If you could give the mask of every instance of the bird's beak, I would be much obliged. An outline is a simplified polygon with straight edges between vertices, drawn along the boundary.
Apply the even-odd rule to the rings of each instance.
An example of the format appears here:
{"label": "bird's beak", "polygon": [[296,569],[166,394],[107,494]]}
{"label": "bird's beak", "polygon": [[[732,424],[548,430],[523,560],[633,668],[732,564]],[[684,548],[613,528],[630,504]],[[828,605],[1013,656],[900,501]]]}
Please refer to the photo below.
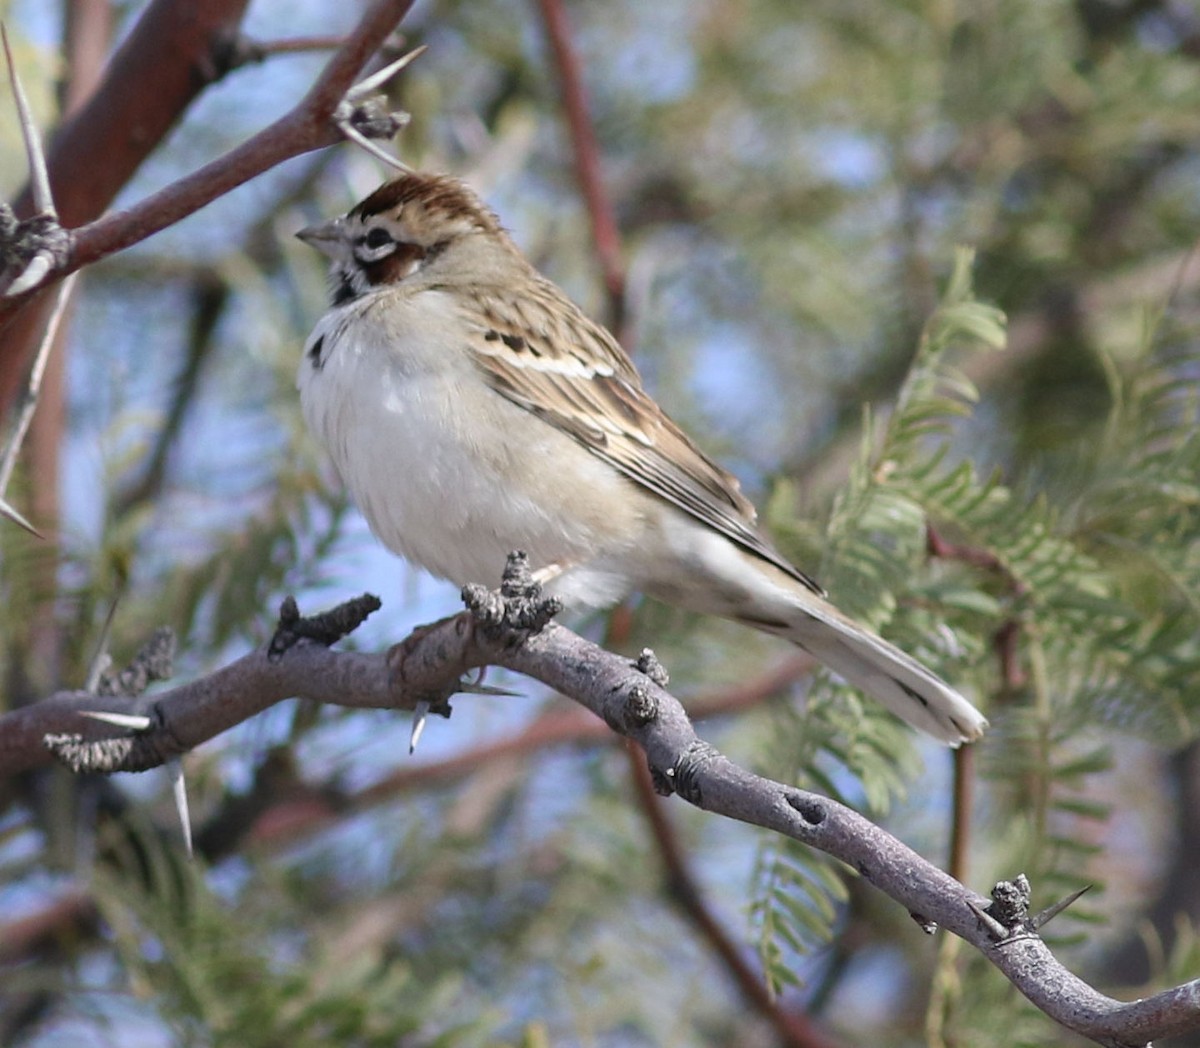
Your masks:
{"label": "bird's beak", "polygon": [[321,224],[303,228],[295,235],[301,240],[317,249],[331,259],[336,258],[343,240],[343,219],[337,218]]}

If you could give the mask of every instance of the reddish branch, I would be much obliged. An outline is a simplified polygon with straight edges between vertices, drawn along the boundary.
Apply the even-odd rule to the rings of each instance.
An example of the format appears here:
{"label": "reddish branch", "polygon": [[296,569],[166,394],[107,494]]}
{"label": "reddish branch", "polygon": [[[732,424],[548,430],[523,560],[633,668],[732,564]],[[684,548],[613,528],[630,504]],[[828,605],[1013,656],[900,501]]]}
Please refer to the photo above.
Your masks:
{"label": "reddish branch", "polygon": [[577,176],[590,219],[597,257],[600,264],[608,299],[608,324],[622,343],[628,346],[625,311],[625,272],[621,257],[620,238],[613,210],[607,195],[600,167],[599,151],[590,117],[578,56],[571,38],[566,16],[561,0],[538,0],[560,82],[564,110],[571,136]]}
{"label": "reddish branch", "polygon": [[[55,594],[57,584],[62,450],[67,424],[65,385],[66,368],[65,349],[73,303],[67,302],[48,356],[40,388],[27,405],[32,414],[26,460],[29,476],[38,480],[29,489],[27,512],[47,541],[33,564],[34,575],[26,581],[32,593],[42,595],[31,608],[28,650],[22,654],[28,664],[56,679],[61,662],[62,633]],[[65,67],[59,89],[62,108],[68,117],[78,112],[99,85],[112,34],[113,10],[108,0],[75,0],[67,5],[67,19],[64,28]],[[50,324],[57,296],[48,295],[44,307],[29,312]],[[39,322],[35,330],[39,341],[46,332]],[[11,438],[15,452],[21,445],[16,433]],[[60,292],[70,295],[71,289],[60,288]],[[26,697],[14,695],[16,703]],[[0,354],[5,352],[0,339]]]}
{"label": "reddish branch", "polygon": [[6,923],[0,936],[0,964],[9,965],[27,961],[59,948],[97,925],[97,912],[91,893],[81,889],[70,891],[35,913]]}
{"label": "reddish branch", "polygon": [[[56,279],[140,241],[173,224],[259,174],[288,159],[335,143],[341,139],[330,118],[370,56],[380,47],[409,8],[414,0],[376,0],[328,63],[313,86],[294,109],[235,149],[123,212],[111,213],[74,231],[70,262],[53,273]],[[0,322],[11,315],[27,297],[0,303]],[[63,211],[64,223],[70,213]]]}
{"label": "reddish branch", "polygon": [[[618,227],[600,168],[600,155],[586,97],[578,55],[573,44],[562,0],[538,0],[561,86],[562,101],[571,137],[577,177],[591,223],[593,239],[608,298],[607,320],[621,342],[628,346],[626,323],[625,276]],[[788,1013],[772,1000],[758,972],[752,969],[713,915],[689,871],[683,851],[650,786],[648,773],[640,761],[635,760],[635,780],[642,806],[670,879],[673,897],[710,946],[752,1007],[770,1022],[785,1045],[814,1046],[830,1043],[805,1017]],[[624,617],[610,620],[610,644],[628,618]]]}
{"label": "reddish branch", "polygon": [[953,753],[953,784],[951,833],[947,871],[960,882],[967,883],[969,875],[968,864],[974,795],[976,746],[966,744]]}
{"label": "reddish branch", "polygon": [[1001,679],[1007,691],[1012,692],[1024,686],[1027,676],[1021,665],[1019,645],[1021,627],[1016,619],[1008,619],[996,632],[993,639],[1000,666]]}
{"label": "reddish branch", "polygon": [[252,178],[286,160],[340,141],[340,135],[331,122],[332,115],[370,56],[379,48],[414,0],[377,0],[326,66],[310,90],[293,110],[230,152],[162,190],[127,211],[112,213],[77,231],[70,268],[78,268],[127,247],[175,223]]}
{"label": "reddish branch", "polygon": [[[153,0],[107,65],[103,80],[52,138],[47,154],[52,191],[62,224],[72,228],[99,215],[202,91],[223,73],[214,58],[217,42],[235,39],[249,0],[209,0],[201,5],[187,0]],[[28,215],[31,205],[27,190],[15,204],[18,215]]]}
{"label": "reddish branch", "polygon": [[[965,881],[967,874],[967,858],[969,854],[975,775],[974,747],[967,745],[954,753],[953,790],[950,850],[948,872],[957,879]],[[931,523],[926,523],[926,546],[930,556],[942,559],[955,560],[986,571],[999,573],[1004,577],[1013,593],[1018,595],[1024,591],[1023,585],[990,550],[946,541]],[[996,634],[995,642],[1004,682],[1010,683],[1018,672],[1016,646],[1019,630],[1018,622],[1010,619]]]}
{"label": "reddish branch", "polygon": [[[571,137],[577,177],[591,223],[593,239],[608,298],[608,322],[622,343],[629,344],[626,322],[625,277],[618,227],[600,168],[599,150],[586,98],[578,55],[574,46],[561,0],[538,0],[561,86],[562,101]],[[673,898],[710,946],[750,1005],[771,1023],[784,1044],[795,1046],[824,1046],[830,1043],[804,1016],[789,1013],[772,999],[759,973],[752,968],[715,918],[688,868],[684,852],[650,784],[649,775],[642,761],[634,758],[634,779],[642,809],[668,874]],[[618,608],[610,622],[608,643],[618,643],[618,635],[628,624],[627,609]]]}
{"label": "reddish branch", "polygon": [[[153,0],[117,52],[108,61],[103,79],[52,137],[47,157],[51,188],[61,222],[68,227],[78,226],[99,216],[195,99],[219,74],[211,56],[218,40],[235,38],[249,0],[212,0],[198,5],[189,0]],[[43,328],[43,296],[36,294],[15,319],[13,303],[0,301],[0,409],[11,403],[20,382],[24,365]],[[89,12],[86,8],[67,27],[72,39],[85,32]],[[14,204],[18,216],[28,216],[33,208],[28,187]]]}
{"label": "reddish branch", "polygon": [[926,525],[926,546],[930,555],[942,559],[955,560],[978,568],[1003,574],[1016,588],[1020,585],[1018,581],[1012,578],[1003,562],[989,550],[978,547],[952,543],[943,538],[931,523]]}
{"label": "reddish branch", "polygon": [[304,53],[318,51],[332,50],[344,43],[344,37],[340,35],[326,34],[281,39],[268,41],[258,41],[242,38],[237,41],[232,59],[238,66],[260,62],[271,55]]}

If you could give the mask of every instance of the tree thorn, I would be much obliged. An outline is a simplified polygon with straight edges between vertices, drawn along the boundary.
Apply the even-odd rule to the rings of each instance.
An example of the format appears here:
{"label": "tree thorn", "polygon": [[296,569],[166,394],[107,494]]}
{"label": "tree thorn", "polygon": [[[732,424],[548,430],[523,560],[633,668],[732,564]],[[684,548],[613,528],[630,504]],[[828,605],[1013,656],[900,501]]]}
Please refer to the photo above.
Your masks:
{"label": "tree thorn", "polygon": [[4,499],[0,497],[0,515],[9,519],[36,537],[41,539],[45,536],[37,529],[21,514]]}
{"label": "tree thorn", "polygon": [[103,673],[111,666],[112,660],[108,651],[115,615],[119,601],[119,594],[111,602],[102,627],[100,636],[88,672],[85,684],[85,690],[92,693],[97,693]]}
{"label": "tree thorn", "polygon": [[350,88],[345,95],[345,100],[352,103],[359,101],[376,90],[409,64],[428,50],[428,45],[420,45],[383,68],[372,74]]}
{"label": "tree thorn", "polygon": [[190,859],[194,858],[194,851],[189,809],[184,772],[182,762],[179,758],[169,758],[165,764],[171,782],[174,799],[187,854]]}
{"label": "tree thorn", "polygon": [[93,711],[81,710],[79,715],[119,727],[123,727],[136,732],[146,731],[154,724],[153,719],[147,716],[138,714],[125,714],[109,711]]}
{"label": "tree thorn", "polygon": [[37,348],[14,428],[0,460],[0,512],[41,538],[41,534],[3,499],[14,470],[20,450],[33,418],[38,402],[42,382],[53,345],[77,278],[73,273],[59,285],[54,304]]}
{"label": "tree thorn", "polygon": [[[6,27],[0,23],[0,35],[8,68],[9,78],[19,118],[27,156],[31,189],[35,208],[39,214],[57,220],[57,214],[52,197],[45,158],[40,136],[25,92],[16,69],[9,43]],[[40,277],[29,285],[35,286]]]}
{"label": "tree thorn", "polygon": [[1070,906],[1094,886],[1088,884],[1041,911],[1030,919],[1028,923],[1033,930],[1039,929],[1047,924],[1059,914]]}
{"label": "tree thorn", "polygon": [[335,109],[332,119],[334,124],[343,136],[386,164],[408,174],[412,170],[408,165],[376,144],[372,139],[391,139],[410,121],[409,113],[390,111],[383,96],[372,97],[388,80],[428,49],[423,44],[352,86]]}
{"label": "tree thorn", "polygon": [[985,909],[972,900],[968,900],[967,904],[978,919],[988,932],[991,938],[998,942],[1007,939],[1010,933],[1008,928],[995,918]]}
{"label": "tree thorn", "polygon": [[431,704],[425,700],[420,700],[414,708],[410,737],[409,754],[414,754],[427,722],[427,716],[430,710]]}

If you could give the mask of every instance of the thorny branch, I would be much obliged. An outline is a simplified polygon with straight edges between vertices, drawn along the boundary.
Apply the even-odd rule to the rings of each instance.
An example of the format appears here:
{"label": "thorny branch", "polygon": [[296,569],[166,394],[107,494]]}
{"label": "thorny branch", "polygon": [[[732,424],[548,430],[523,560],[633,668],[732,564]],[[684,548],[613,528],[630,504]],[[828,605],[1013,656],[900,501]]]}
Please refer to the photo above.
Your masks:
{"label": "thorny branch", "polygon": [[0,299],[0,323],[6,321],[33,292],[81,268],[157,233],[259,174],[292,157],[336,143],[342,135],[334,121],[353,84],[354,78],[407,12],[414,0],[376,0],[331,58],[309,92],[290,112],[228,153],[140,202],[129,210],[110,213],[69,233],[69,245],[65,259],[60,259],[20,294]]}
{"label": "thorny branch", "polygon": [[540,627],[536,593],[528,590],[521,599],[519,626],[512,625],[509,600],[472,590],[472,611],[420,629],[385,657],[332,651],[312,640],[299,639],[272,660],[265,647],[208,676],[153,697],[120,701],[78,693],[63,693],[0,718],[0,774],[10,775],[50,760],[41,742],[48,732],[74,732],[86,739],[113,739],[113,730],[95,722],[81,723],[80,711],[100,708],[144,714],[153,725],[139,733],[131,765],[143,768],[198,745],[290,695],[355,708],[411,709],[424,694],[453,691],[462,676],[484,666],[500,666],[541,681],[599,715],[612,730],[635,741],[645,753],[657,790],[676,793],[701,809],[779,832],[837,857],[931,928],[935,923],[965,940],[991,960],[1035,1005],[1063,1025],[1111,1048],[1129,1048],[1200,1027],[1200,979],[1135,1003],[1121,1003],[1099,993],[1059,965],[1024,914],[978,896],[860,814],[824,797],[768,780],[741,769],[697,737],[680,702],[634,665],[552,622]]}
{"label": "thorny branch", "polygon": [[836,1043],[805,1014],[787,1008],[769,989],[758,970],[747,957],[744,945],[730,936],[707,904],[700,885],[692,873],[685,850],[656,793],[650,773],[636,748],[627,743],[637,801],[650,825],[665,871],[668,894],[712,949],[731,976],[747,1003],[772,1025],[785,1048],[835,1048]]}
{"label": "thorny branch", "polygon": [[[130,210],[108,215],[72,231],[60,226],[47,161],[5,38],[3,42],[10,80],[25,143],[35,215],[18,222],[15,211],[0,203],[0,327],[24,306],[41,299],[38,293],[65,277],[47,317],[22,407],[0,467],[0,513],[33,532],[33,526],[4,499],[8,481],[37,403],[40,379],[77,270],[171,225],[236,186],[288,158],[330,144],[343,135],[374,151],[378,150],[363,135],[393,133],[404,123],[398,114],[381,114],[373,99],[350,83],[373,52],[380,48],[413,0],[378,0],[330,60],[309,93],[289,114],[218,160],[157,193]],[[21,347],[30,333],[26,330],[12,332],[0,344],[0,357]],[[372,130],[364,129],[358,117],[362,107],[368,107],[373,118]],[[40,318],[43,311],[32,308],[23,320]],[[372,90],[378,85],[378,74],[362,86]],[[392,72],[403,66],[403,59],[390,67]],[[157,7],[143,21],[153,21]]]}
{"label": "thorny branch", "polygon": [[[786,1003],[771,991],[743,944],[727,931],[699,882],[692,872],[689,857],[662,799],[657,794],[654,781],[637,746],[626,739],[624,749],[630,768],[634,795],[663,868],[665,893],[719,962],[747,1005],[773,1027],[783,1048],[834,1048],[834,1041],[810,1019],[807,1003],[799,1009]],[[622,649],[628,646],[633,622],[627,604],[622,604],[609,615],[603,641],[604,647]],[[649,649],[644,649],[636,667],[665,689],[670,677]],[[701,717],[695,700],[689,702],[688,712],[695,721]],[[810,674],[816,663],[809,656],[802,656],[804,671]]]}
{"label": "thorny branch", "polygon": [[[59,222],[68,227],[79,227],[99,216],[200,94],[225,73],[217,58],[222,41],[236,37],[248,0],[210,0],[199,6],[187,0],[150,0],[113,54],[106,54],[111,29],[98,4],[70,5],[81,17],[69,23],[71,67],[63,120],[50,140],[46,164]],[[0,408],[8,410],[45,321],[47,295],[37,292],[4,322],[4,337],[0,339]],[[13,203],[13,218],[27,218],[41,208],[28,186]],[[35,252],[25,255],[18,244],[15,253],[18,273]]]}
{"label": "thorny branch", "polygon": [[[216,344],[213,336],[230,300],[232,287],[228,276],[217,267],[204,265],[190,269],[186,275],[186,293],[190,300],[186,344],[183,361],[171,384],[173,391],[161,425],[152,445],[137,468],[136,478],[115,497],[113,514],[119,520],[140,505],[150,503],[160,492],[167,478],[169,462]],[[273,252],[265,251],[274,219],[273,209],[251,225],[242,239],[238,250],[268,270],[273,263]],[[298,200],[327,168],[333,155],[329,151],[315,155],[294,183],[275,198],[277,206],[286,206]],[[163,274],[166,264],[162,259],[152,263],[155,273]]]}

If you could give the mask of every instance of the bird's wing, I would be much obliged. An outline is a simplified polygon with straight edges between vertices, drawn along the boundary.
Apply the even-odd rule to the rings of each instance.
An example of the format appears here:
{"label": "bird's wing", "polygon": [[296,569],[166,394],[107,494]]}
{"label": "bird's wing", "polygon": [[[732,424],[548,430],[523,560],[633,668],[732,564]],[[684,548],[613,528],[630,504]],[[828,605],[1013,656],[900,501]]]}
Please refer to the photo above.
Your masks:
{"label": "bird's wing", "polygon": [[525,288],[519,295],[503,287],[489,288],[463,317],[470,332],[470,348],[488,383],[502,396],[563,431],[636,482],[790,575],[818,594],[824,594],[818,584],[782,557],[757,529],[755,508],[741,492],[737,479],[701,451],[643,389],[637,370],[611,334],[590,320],[550,282],[538,279],[532,294]]}

